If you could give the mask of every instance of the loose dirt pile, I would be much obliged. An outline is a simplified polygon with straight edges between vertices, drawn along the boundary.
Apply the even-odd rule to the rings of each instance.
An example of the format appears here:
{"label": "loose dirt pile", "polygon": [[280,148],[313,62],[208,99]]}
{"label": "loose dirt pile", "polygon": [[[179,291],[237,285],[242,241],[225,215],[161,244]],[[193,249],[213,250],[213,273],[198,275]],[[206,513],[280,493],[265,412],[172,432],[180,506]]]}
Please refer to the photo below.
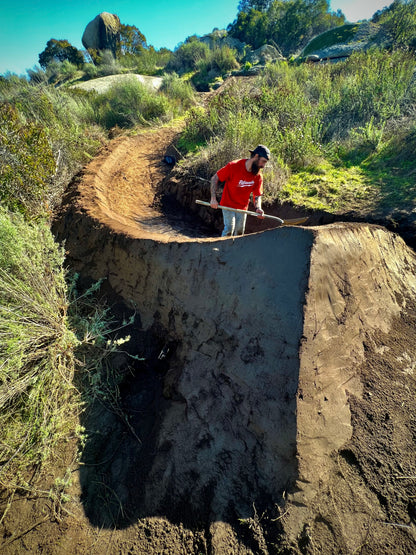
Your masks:
{"label": "loose dirt pile", "polygon": [[122,418],[101,404],[82,416],[89,435],[79,467],[73,462],[73,500],[68,505],[69,513],[54,523],[42,518],[42,500],[20,512],[11,509],[2,522],[6,553],[35,552],[54,553],[233,554],[322,553],[413,553],[416,549],[415,375],[416,357],[415,325],[416,257],[400,238],[380,227],[363,224],[335,224],[319,227],[280,227],[233,240],[206,237],[206,228],[166,216],[154,206],[155,190],[167,171],[161,159],[177,130],[168,128],[137,137],[116,139],[106,152],[87,168],[55,229],[65,241],[72,267],[88,279],[106,278],[108,291],[139,312],[139,322],[132,330],[131,342],[139,346],[146,360],[131,370],[121,386]]}

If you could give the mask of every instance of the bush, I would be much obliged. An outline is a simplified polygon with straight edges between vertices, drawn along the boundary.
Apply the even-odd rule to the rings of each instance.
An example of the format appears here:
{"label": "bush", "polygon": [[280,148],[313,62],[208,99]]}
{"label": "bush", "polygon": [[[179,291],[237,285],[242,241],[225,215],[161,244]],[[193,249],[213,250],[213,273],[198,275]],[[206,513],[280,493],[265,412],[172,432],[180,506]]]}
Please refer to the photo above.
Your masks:
{"label": "bush", "polygon": [[350,130],[357,125],[365,125],[372,120],[377,124],[388,119],[401,116],[406,109],[406,105],[410,99],[409,95],[414,67],[414,57],[409,53],[401,51],[396,51],[389,54],[383,50],[374,50],[369,52],[353,54],[346,63],[341,73],[336,67],[331,71],[332,77],[331,95],[327,97],[327,104],[323,118],[323,124],[326,129],[325,140],[329,141],[333,137],[346,138]]}
{"label": "bush", "polygon": [[18,473],[33,465],[38,465],[48,458],[57,442],[69,431],[75,430],[75,421],[79,408],[76,391],[72,383],[75,368],[74,349],[77,341],[67,324],[67,313],[66,286],[62,267],[64,256],[62,250],[57,247],[47,226],[29,226],[20,216],[8,214],[4,209],[0,209],[0,419],[1,468],[0,481],[3,487],[9,488],[24,480]]}
{"label": "bush", "polygon": [[110,50],[103,50],[105,51],[100,51],[98,56],[96,59],[97,75],[98,77],[103,76],[114,75],[122,73],[123,69],[121,64],[114,56]]}
{"label": "bush", "polygon": [[36,66],[32,69],[27,70],[28,78],[29,76],[29,81],[31,84],[40,85],[42,84],[45,85],[48,83],[48,78],[46,74],[46,71],[39,67],[40,66]]}
{"label": "bush", "polygon": [[382,26],[384,31],[389,35],[393,43],[397,47],[410,47],[414,48],[416,45],[416,2],[413,0],[410,1],[396,0],[390,6],[385,8],[379,15],[379,21]]}
{"label": "bush", "polygon": [[[80,434],[79,415],[85,403],[92,403],[98,396],[103,403],[107,397],[113,405],[117,399],[117,382],[108,378],[110,358],[128,338],[117,339],[117,333],[124,325],[114,329],[110,311],[96,296],[100,286],[100,281],[81,294],[76,289],[77,276],[73,276],[67,285],[63,268],[64,252],[55,242],[47,226],[29,224],[19,215],[9,213],[0,206],[0,453],[2,464],[0,470],[0,484],[11,496],[17,488],[22,492],[34,491],[34,485],[27,481],[35,468],[39,468],[54,455],[61,443]],[[125,325],[133,324],[133,315]],[[75,380],[81,389],[75,388]]]}
{"label": "bush", "polygon": [[239,64],[236,59],[236,51],[226,46],[219,48],[215,48],[212,50],[208,50],[207,55],[196,62],[195,67],[197,71],[192,77],[192,81],[198,90],[209,90],[210,86],[216,78],[239,68]]}
{"label": "bush", "polygon": [[169,98],[177,102],[183,109],[187,109],[191,106],[195,104],[195,91],[191,83],[182,79],[175,73],[168,74],[164,74],[162,84],[159,90]]}
{"label": "bush", "polygon": [[119,61],[124,67],[139,74],[148,75],[160,75],[172,58],[173,54],[170,50],[163,48],[157,51],[151,46],[136,54],[126,54],[120,57]]}
{"label": "bush", "polygon": [[0,200],[3,206],[20,212],[28,218],[32,218],[40,214],[45,214],[47,210],[48,189],[55,170],[55,162],[51,148],[42,126],[31,122],[24,124],[20,122],[16,109],[6,103],[0,106],[0,147],[2,154],[2,164],[0,168]]}
{"label": "bush", "polygon": [[138,124],[156,120],[166,115],[169,111],[169,102],[166,96],[158,94],[154,92],[134,78],[122,84],[116,84],[106,92],[95,97],[93,103],[95,109],[96,117],[100,124],[109,129],[117,125],[120,127],[130,128]]}
{"label": "bush", "polygon": [[209,47],[205,44],[196,39],[194,40],[190,40],[179,46],[174,52],[171,60],[168,64],[166,68],[169,71],[174,71],[180,74],[186,73],[195,70],[199,61],[205,59],[208,55],[209,51]]}
{"label": "bush", "polygon": [[212,70],[221,75],[232,71],[239,68],[239,64],[236,59],[237,51],[227,46],[222,46],[224,47],[211,49],[205,60],[200,60],[197,64],[197,69],[200,71],[208,71]]}
{"label": "bush", "polygon": [[65,187],[73,176],[102,143],[103,135],[95,125],[94,114],[90,99],[94,96],[75,90],[56,89],[50,85],[28,83],[26,79],[20,80],[9,78],[0,82],[0,119],[2,123],[0,133],[0,142],[5,163],[0,170],[0,178],[4,186],[0,194],[7,206],[12,209],[17,209],[32,217],[38,213],[44,214],[46,209],[53,208],[59,204]]}
{"label": "bush", "polygon": [[98,68],[95,64],[91,63],[86,63],[83,68],[84,74],[85,79],[87,80],[97,78],[99,72]]}

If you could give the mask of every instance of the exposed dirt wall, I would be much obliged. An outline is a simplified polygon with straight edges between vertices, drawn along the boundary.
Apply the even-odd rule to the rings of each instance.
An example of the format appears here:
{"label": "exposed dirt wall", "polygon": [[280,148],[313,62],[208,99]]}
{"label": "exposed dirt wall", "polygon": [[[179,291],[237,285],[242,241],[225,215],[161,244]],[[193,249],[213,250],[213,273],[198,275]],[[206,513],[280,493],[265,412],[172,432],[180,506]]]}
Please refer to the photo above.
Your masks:
{"label": "exposed dirt wall", "polygon": [[[281,228],[236,239],[167,240],[165,236],[137,239],[96,227],[87,215],[77,214],[78,221],[63,231],[74,267],[96,279],[106,276],[111,287],[128,302],[138,307],[143,328],[162,330],[167,342],[175,345],[177,350],[162,384],[163,402],[158,415],[151,458],[146,450],[147,466],[140,466],[140,454],[127,462],[131,469],[125,474],[138,486],[122,499],[137,518],[162,515],[190,526],[208,522],[213,540],[212,554],[226,537],[235,538],[235,522],[253,517],[253,510],[269,511],[285,506],[282,520],[285,541],[294,548],[312,549],[309,529],[320,544],[340,546],[352,552],[366,541],[368,531],[353,515],[337,530],[345,510],[343,497],[329,496],[335,510],[322,526],[319,519],[327,502],[322,493],[340,482],[333,477],[339,472],[339,455],[363,423],[352,421],[351,404],[363,398],[363,369],[371,350],[392,350],[392,329],[398,326],[406,331],[406,347],[397,360],[414,360],[414,330],[402,322],[416,292],[415,255],[399,237],[378,226],[339,223],[317,228]],[[374,520],[383,518],[383,509],[371,487],[360,486],[367,501],[361,513]],[[398,539],[400,545],[416,545],[413,539]],[[266,522],[260,536],[267,547]],[[413,374],[401,375],[414,387]],[[385,532],[385,525],[379,525],[378,538]],[[382,334],[385,338],[383,347],[376,347]],[[78,230],[72,242],[70,229]],[[131,500],[139,491],[140,502]]]}
{"label": "exposed dirt wall", "polygon": [[302,331],[303,307],[309,272],[309,256],[314,234],[301,229],[288,228],[231,241],[218,239],[193,242],[160,242],[144,239],[140,241],[118,235],[92,231],[78,224],[75,245],[67,236],[67,245],[76,268],[94,279],[105,276],[114,291],[139,310],[142,327],[164,329],[167,343],[176,344],[175,363],[166,377],[163,414],[157,428],[156,450],[143,493],[143,507],[137,509],[142,514],[157,514],[164,506],[173,519],[178,504],[185,498],[191,514],[214,520],[228,520],[232,515],[246,519],[252,512],[252,502],[264,504],[266,498],[278,500],[296,475],[295,440],[296,436],[295,401],[299,368],[298,350]]}

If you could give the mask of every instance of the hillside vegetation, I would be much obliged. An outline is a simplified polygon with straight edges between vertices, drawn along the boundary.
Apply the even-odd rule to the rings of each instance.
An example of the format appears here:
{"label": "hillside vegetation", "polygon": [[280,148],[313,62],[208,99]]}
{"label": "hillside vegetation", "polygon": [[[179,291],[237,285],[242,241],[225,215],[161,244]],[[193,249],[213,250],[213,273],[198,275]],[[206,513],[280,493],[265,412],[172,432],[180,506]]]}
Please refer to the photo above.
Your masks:
{"label": "hillside vegetation", "polygon": [[[295,59],[270,63],[254,78],[227,77],[240,64],[232,48],[211,49],[197,40],[188,40],[173,53],[145,49],[145,53],[126,50],[117,61],[103,52],[100,63],[80,68],[68,60],[50,62],[45,69],[32,70],[29,81],[9,74],[0,78],[0,148],[2,160],[0,171],[0,305],[0,355],[1,451],[0,484],[9,493],[34,490],[30,480],[32,472],[52,456],[57,443],[81,431],[76,428],[76,416],[88,398],[109,393],[107,358],[118,348],[111,314],[100,300],[98,283],[85,293],[77,292],[76,278],[65,271],[64,251],[55,243],[49,227],[68,184],[108,139],[110,133],[138,133],[141,126],[157,125],[182,116],[187,123],[177,147],[183,156],[179,166],[186,174],[207,179],[230,159],[246,156],[249,149],[260,142],[269,145],[273,157],[265,172],[265,201],[270,204],[290,201],[302,208],[341,214],[354,210],[370,220],[376,216],[398,224],[415,209],[416,88],[414,44],[416,33],[415,3],[394,2],[395,8],[378,15],[378,21],[386,26],[396,47],[353,54],[348,61],[333,65],[302,65]],[[112,87],[103,94],[76,90],[66,86],[82,78],[140,71],[164,76],[162,87],[156,93],[135,80]],[[219,74],[226,78],[224,86],[202,107],[190,78],[198,73],[206,83]],[[264,11],[245,12],[249,18],[277,7],[275,1]]]}
{"label": "hillside vegetation", "polygon": [[300,206],[337,213],[355,210],[364,214],[387,213],[396,210],[411,210],[414,202],[412,185],[415,163],[410,154],[415,145],[414,105],[416,90],[414,75],[415,60],[413,54],[400,50],[394,51],[374,50],[370,52],[354,54],[343,64],[300,65],[283,62],[268,65],[263,73],[254,80],[234,80],[227,85],[222,93],[214,97],[207,110],[193,109],[188,116],[188,124],[181,138],[180,148],[197,153],[183,164],[190,172],[207,178],[231,158],[245,156],[250,148],[257,143],[267,144],[274,155],[265,172],[265,198],[268,203],[290,201]]}

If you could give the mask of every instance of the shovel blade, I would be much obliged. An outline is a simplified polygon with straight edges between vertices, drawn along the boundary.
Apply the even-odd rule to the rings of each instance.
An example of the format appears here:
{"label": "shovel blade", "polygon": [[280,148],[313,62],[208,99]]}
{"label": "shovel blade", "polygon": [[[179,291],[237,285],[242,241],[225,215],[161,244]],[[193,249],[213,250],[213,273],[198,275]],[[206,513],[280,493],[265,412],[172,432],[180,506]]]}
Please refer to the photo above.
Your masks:
{"label": "shovel blade", "polygon": [[308,217],[302,217],[304,218],[288,219],[284,219],[284,224],[282,225],[299,225],[305,223],[308,219]]}

